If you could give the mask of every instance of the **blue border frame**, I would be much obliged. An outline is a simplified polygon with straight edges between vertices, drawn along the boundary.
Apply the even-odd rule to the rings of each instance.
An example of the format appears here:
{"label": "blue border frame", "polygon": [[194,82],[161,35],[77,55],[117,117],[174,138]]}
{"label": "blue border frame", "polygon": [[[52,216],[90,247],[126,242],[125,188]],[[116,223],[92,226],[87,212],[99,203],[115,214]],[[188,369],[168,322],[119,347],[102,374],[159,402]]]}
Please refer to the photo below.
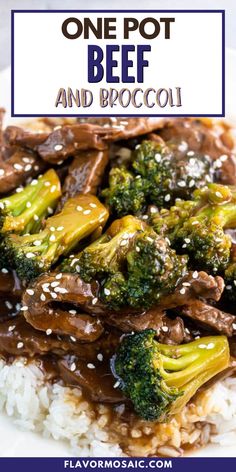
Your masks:
{"label": "blue border frame", "polygon": [[[11,116],[14,117],[76,117],[87,118],[88,116],[93,117],[108,117],[113,116],[117,117],[121,116],[126,117],[162,117],[166,118],[171,117],[225,117],[225,10],[218,9],[216,10],[153,10],[75,10],[69,9],[71,10],[11,10]],[[168,115],[162,114],[153,115],[149,114],[138,115],[134,114],[80,114],[15,114],[14,109],[14,13],[71,13],[77,13],[221,13],[222,17],[222,114],[169,114]]]}

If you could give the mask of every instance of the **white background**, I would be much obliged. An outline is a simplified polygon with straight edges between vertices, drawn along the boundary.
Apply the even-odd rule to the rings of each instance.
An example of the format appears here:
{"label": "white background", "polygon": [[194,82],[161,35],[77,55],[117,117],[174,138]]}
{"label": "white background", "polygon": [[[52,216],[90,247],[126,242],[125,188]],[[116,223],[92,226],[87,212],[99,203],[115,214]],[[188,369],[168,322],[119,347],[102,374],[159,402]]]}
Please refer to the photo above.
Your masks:
{"label": "white background", "polygon": [[149,9],[226,9],[226,46],[232,48],[236,48],[236,29],[235,25],[236,19],[236,0],[144,0],[112,0],[26,0],[0,0],[0,70],[10,65],[10,10],[13,9],[97,9],[138,9],[142,8]]}
{"label": "white background", "polygon": [[[90,40],[77,39],[73,40],[66,39],[61,32],[61,26],[64,20],[68,18],[69,13],[15,13],[15,69],[14,114],[21,114],[95,114],[172,114],[221,114],[221,86],[222,75],[221,52],[222,45],[221,24],[221,14],[213,13],[190,13],[152,14],[157,20],[161,16],[175,17],[175,23],[171,24],[171,39],[165,39],[162,33],[156,38],[150,41],[143,38],[136,31],[130,34],[130,40],[123,40],[123,17],[128,15],[116,13],[117,21],[117,39],[103,41],[95,39],[92,34]],[[144,57],[149,60],[149,67],[145,68],[144,75],[145,80],[143,84],[107,84],[105,77],[102,82],[90,85],[87,81],[87,44],[99,44],[105,52],[105,44],[114,44],[151,44],[152,51],[146,53]],[[151,87],[155,89],[182,87],[182,107],[170,107],[160,108],[156,106],[152,108],[143,107],[135,108],[131,103],[127,109],[118,104],[114,107],[101,108],[99,104],[99,93],[100,87],[108,88],[113,87],[120,91],[124,87],[132,89],[139,87],[145,89]],[[74,91],[83,87],[93,90],[94,101],[91,108],[71,108],[55,107],[55,101],[59,88],[71,87]],[[98,13],[72,14],[82,20],[83,16],[88,16],[95,21]],[[121,64],[120,53],[115,53],[114,58],[118,60],[119,66],[115,72],[120,72]],[[141,21],[147,14],[135,13],[128,16],[134,16]],[[136,66],[135,54],[130,54]],[[109,13],[104,13],[99,16],[110,17]],[[129,72],[134,72],[135,68]]]}

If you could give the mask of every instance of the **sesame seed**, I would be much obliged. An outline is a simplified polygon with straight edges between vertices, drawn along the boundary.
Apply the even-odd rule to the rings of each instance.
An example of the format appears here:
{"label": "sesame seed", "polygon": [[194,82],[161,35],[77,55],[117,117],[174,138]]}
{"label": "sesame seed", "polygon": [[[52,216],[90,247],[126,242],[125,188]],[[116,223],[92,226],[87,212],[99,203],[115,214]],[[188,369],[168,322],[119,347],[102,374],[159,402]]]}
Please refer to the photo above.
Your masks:
{"label": "sesame seed", "polygon": [[85,215],[87,215],[91,213],[91,210],[84,210],[83,213]]}
{"label": "sesame seed", "polygon": [[57,188],[56,185],[53,185],[51,188],[50,192],[52,193],[56,191]]}
{"label": "sesame seed", "polygon": [[104,294],[108,296],[109,296],[111,292],[110,291],[109,289],[105,288],[104,290]]}
{"label": "sesame seed", "polygon": [[52,328],[51,330],[50,328],[46,330],[46,334],[48,337],[51,333],[52,335]]}
{"label": "sesame seed", "polygon": [[145,220],[149,219],[148,218],[148,215],[143,215],[142,219]]}
{"label": "sesame seed", "polygon": [[63,145],[61,144],[57,144],[54,146],[54,150],[57,151],[61,151],[63,149]]}
{"label": "sesame seed", "polygon": [[11,332],[15,329],[16,326],[14,325],[12,325],[8,327],[8,331]]}
{"label": "sesame seed", "polygon": [[102,353],[98,353],[97,355],[97,359],[102,362],[103,360],[103,354]]}
{"label": "sesame seed", "polygon": [[98,206],[94,203],[90,203],[89,205],[91,208],[95,208]]}
{"label": "sesame seed", "polygon": [[53,299],[56,299],[57,298],[57,294],[53,292],[50,293],[50,294]]}
{"label": "sesame seed", "polygon": [[128,242],[129,241],[124,239],[120,242],[120,246],[123,246],[127,245]]}
{"label": "sesame seed", "polygon": [[225,289],[226,287],[226,290],[231,290],[232,288],[232,286],[230,285],[226,285]]}
{"label": "sesame seed", "polygon": [[77,264],[75,267],[76,271],[79,273],[81,269],[79,265]]}
{"label": "sesame seed", "polygon": [[34,258],[35,256],[35,254],[31,252],[27,252],[29,253],[26,253],[26,258],[31,259],[29,258]]}
{"label": "sesame seed", "polygon": [[49,239],[50,242],[54,242],[56,239],[55,235],[52,234]]}
{"label": "sesame seed", "polygon": [[46,299],[46,297],[43,292],[40,296],[41,301],[45,301]]}
{"label": "sesame seed", "polygon": [[95,369],[95,365],[91,363],[88,363],[87,366],[89,369]]}
{"label": "sesame seed", "polygon": [[4,169],[0,169],[0,176],[3,176],[5,173]]}
{"label": "sesame seed", "polygon": [[21,193],[23,191],[23,187],[19,187],[16,189],[16,193]]}
{"label": "sesame seed", "polygon": [[195,181],[192,179],[191,179],[188,186],[190,187],[188,188],[192,188],[195,184]]}
{"label": "sesame seed", "polygon": [[190,224],[194,225],[199,224],[199,221],[195,220]]}
{"label": "sesame seed", "polygon": [[24,169],[25,169],[26,172],[30,171],[32,169],[32,165],[31,164],[27,164]]}
{"label": "sesame seed", "polygon": [[23,342],[19,342],[18,341],[17,346],[18,349],[23,348],[24,344]]}
{"label": "sesame seed", "polygon": [[38,221],[39,219],[38,215],[35,214],[34,217],[33,217],[35,221]]}
{"label": "sesame seed", "polygon": [[70,338],[72,342],[76,342],[76,338],[74,336],[70,336]]}
{"label": "sesame seed", "polygon": [[162,158],[160,153],[156,153],[154,157],[157,163],[160,163],[161,162],[161,158]]}
{"label": "sesame seed", "polygon": [[207,347],[207,345],[205,344],[200,344],[198,347],[201,349],[206,349]]}
{"label": "sesame seed", "polygon": [[114,389],[118,388],[120,384],[120,382],[118,379],[113,386]]}
{"label": "sesame seed", "polygon": [[27,157],[23,157],[22,160],[24,163],[28,163],[32,162],[30,158]]}
{"label": "sesame seed", "polygon": [[52,184],[48,181],[46,181],[44,184],[44,186],[48,187]]}
{"label": "sesame seed", "polygon": [[58,280],[62,278],[62,273],[58,273],[58,274],[54,277]]}
{"label": "sesame seed", "polygon": [[62,231],[64,228],[64,226],[59,226],[58,228],[57,226],[57,231]]}
{"label": "sesame seed", "polygon": [[191,285],[189,282],[183,282],[182,285],[188,287]]}
{"label": "sesame seed", "polygon": [[73,362],[70,367],[70,369],[72,372],[76,370],[76,364]]}
{"label": "sesame seed", "polygon": [[198,277],[198,272],[196,271],[194,271],[192,275],[193,280],[194,279],[197,279]]}
{"label": "sesame seed", "polygon": [[186,186],[186,183],[183,181],[179,181],[177,184],[178,186],[182,188]]}
{"label": "sesame seed", "polygon": [[185,332],[188,334],[190,334],[190,332],[188,328],[185,328]]}
{"label": "sesame seed", "polygon": [[150,213],[153,214],[157,213],[158,209],[157,211],[157,208],[153,207],[150,208]]}
{"label": "sesame seed", "polygon": [[32,289],[26,289],[27,294],[31,296],[35,295],[34,294],[34,290]]}
{"label": "sesame seed", "polygon": [[27,311],[28,310],[28,306],[24,305],[26,306],[23,306],[19,309],[22,311]]}
{"label": "sesame seed", "polygon": [[12,303],[7,300],[6,302],[5,300],[5,304],[8,309],[11,310],[13,307]]}
{"label": "sesame seed", "polygon": [[23,168],[23,166],[17,163],[15,163],[14,166],[15,169],[18,170],[22,170]]}
{"label": "sesame seed", "polygon": [[59,282],[55,281],[50,284],[52,288],[53,287],[56,287],[61,283]]}
{"label": "sesame seed", "polygon": [[139,254],[140,250],[139,246],[136,246],[135,248],[136,252],[138,252]]}
{"label": "sesame seed", "polygon": [[186,248],[187,246],[187,244],[185,242],[182,246],[182,248]]}
{"label": "sesame seed", "polygon": [[48,207],[47,210],[49,214],[53,214],[53,209],[50,207]]}
{"label": "sesame seed", "polygon": [[169,328],[167,326],[163,326],[162,329],[163,332],[168,332]]}
{"label": "sesame seed", "polygon": [[30,185],[34,186],[37,185],[38,181],[37,179],[34,179],[32,180]]}
{"label": "sesame seed", "polygon": [[1,271],[2,273],[7,274],[9,272],[8,269],[4,268],[2,268]]}
{"label": "sesame seed", "polygon": [[194,152],[192,151],[188,151],[187,156],[191,156],[189,157],[194,156]]}
{"label": "sesame seed", "polygon": [[92,305],[94,305],[98,302],[98,298],[95,297],[92,301]]}
{"label": "sesame seed", "polygon": [[82,211],[83,209],[79,204],[76,208],[77,211]]}
{"label": "sesame seed", "polygon": [[32,204],[31,206],[31,202],[28,201],[26,204],[27,209],[28,208],[31,208]]}
{"label": "sesame seed", "polygon": [[208,350],[213,349],[215,346],[215,344],[211,342],[211,343],[208,344],[207,347]]}
{"label": "sesame seed", "polygon": [[180,289],[180,293],[181,295],[185,294],[186,290],[184,287]]}
{"label": "sesame seed", "polygon": [[2,202],[0,202],[0,209],[4,210],[4,203]]}
{"label": "sesame seed", "polygon": [[170,194],[167,194],[164,198],[164,199],[166,202],[170,201],[171,197]]}
{"label": "sesame seed", "polygon": [[236,330],[236,323],[233,323],[232,326],[233,329]]}
{"label": "sesame seed", "polygon": [[39,170],[39,166],[37,165],[35,165],[34,168],[35,171],[38,171]]}
{"label": "sesame seed", "polygon": [[77,313],[77,311],[72,309],[68,311],[70,312],[69,313],[73,315],[76,315]]}
{"label": "sesame seed", "polygon": [[54,232],[55,231],[55,227],[53,226],[51,226],[50,229],[51,232]]}
{"label": "sesame seed", "polygon": [[53,290],[56,292],[63,294],[68,293],[68,290],[65,288],[61,287],[57,287]]}
{"label": "sesame seed", "polygon": [[185,238],[184,241],[188,244],[192,241],[188,238]]}
{"label": "sesame seed", "polygon": [[33,245],[36,246],[40,246],[41,245],[41,241],[39,240],[37,240],[33,242]]}

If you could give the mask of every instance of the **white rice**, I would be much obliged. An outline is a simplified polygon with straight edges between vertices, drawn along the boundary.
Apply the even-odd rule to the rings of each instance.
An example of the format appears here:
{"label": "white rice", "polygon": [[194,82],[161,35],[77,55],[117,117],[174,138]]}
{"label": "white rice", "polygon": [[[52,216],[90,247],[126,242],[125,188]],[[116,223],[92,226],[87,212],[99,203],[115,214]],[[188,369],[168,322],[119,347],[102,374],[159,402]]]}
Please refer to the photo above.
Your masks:
{"label": "white rice", "polygon": [[[107,408],[102,405],[98,408],[99,414],[96,415],[90,404],[84,400],[80,389],[72,389],[65,387],[59,383],[52,384],[45,382],[43,373],[37,365],[33,362],[24,365],[24,359],[16,360],[10,365],[0,359],[0,411],[5,412],[19,428],[40,433],[47,437],[51,437],[57,440],[62,440],[70,444],[72,455],[92,457],[117,456],[125,455],[120,446],[109,435],[105,428],[108,423],[108,417]],[[128,451],[124,451],[129,455],[149,455],[158,454],[175,456],[182,454],[182,447],[187,444],[198,446],[210,442],[225,446],[236,445],[236,378],[228,378],[216,384],[208,390],[197,396],[196,400],[185,408],[182,413],[171,420],[168,424],[158,425],[158,430],[154,431],[157,437],[152,436],[143,449],[137,444],[137,429],[129,439]],[[147,423],[141,423],[143,430],[148,429]]]}

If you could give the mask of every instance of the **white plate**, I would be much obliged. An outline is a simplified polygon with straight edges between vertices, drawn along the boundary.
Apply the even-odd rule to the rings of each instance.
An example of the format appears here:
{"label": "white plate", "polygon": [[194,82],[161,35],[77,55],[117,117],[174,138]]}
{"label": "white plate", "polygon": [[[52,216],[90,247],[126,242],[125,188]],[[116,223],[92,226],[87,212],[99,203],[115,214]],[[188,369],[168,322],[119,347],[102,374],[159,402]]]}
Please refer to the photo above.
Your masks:
{"label": "white plate", "polygon": [[[71,454],[66,443],[44,438],[32,432],[25,432],[21,431],[13,424],[13,420],[5,415],[0,414],[0,457],[57,457],[70,456]],[[227,50],[226,59],[226,108],[227,118],[236,120],[236,93],[235,89],[236,79],[236,51],[232,50]],[[0,106],[4,106],[8,112],[6,118],[6,122],[12,121],[9,113],[10,107],[10,69],[7,69],[0,73]],[[223,447],[211,445],[190,454],[191,457],[235,457],[235,446],[231,447]],[[15,118],[14,122],[19,122],[20,118]]]}

